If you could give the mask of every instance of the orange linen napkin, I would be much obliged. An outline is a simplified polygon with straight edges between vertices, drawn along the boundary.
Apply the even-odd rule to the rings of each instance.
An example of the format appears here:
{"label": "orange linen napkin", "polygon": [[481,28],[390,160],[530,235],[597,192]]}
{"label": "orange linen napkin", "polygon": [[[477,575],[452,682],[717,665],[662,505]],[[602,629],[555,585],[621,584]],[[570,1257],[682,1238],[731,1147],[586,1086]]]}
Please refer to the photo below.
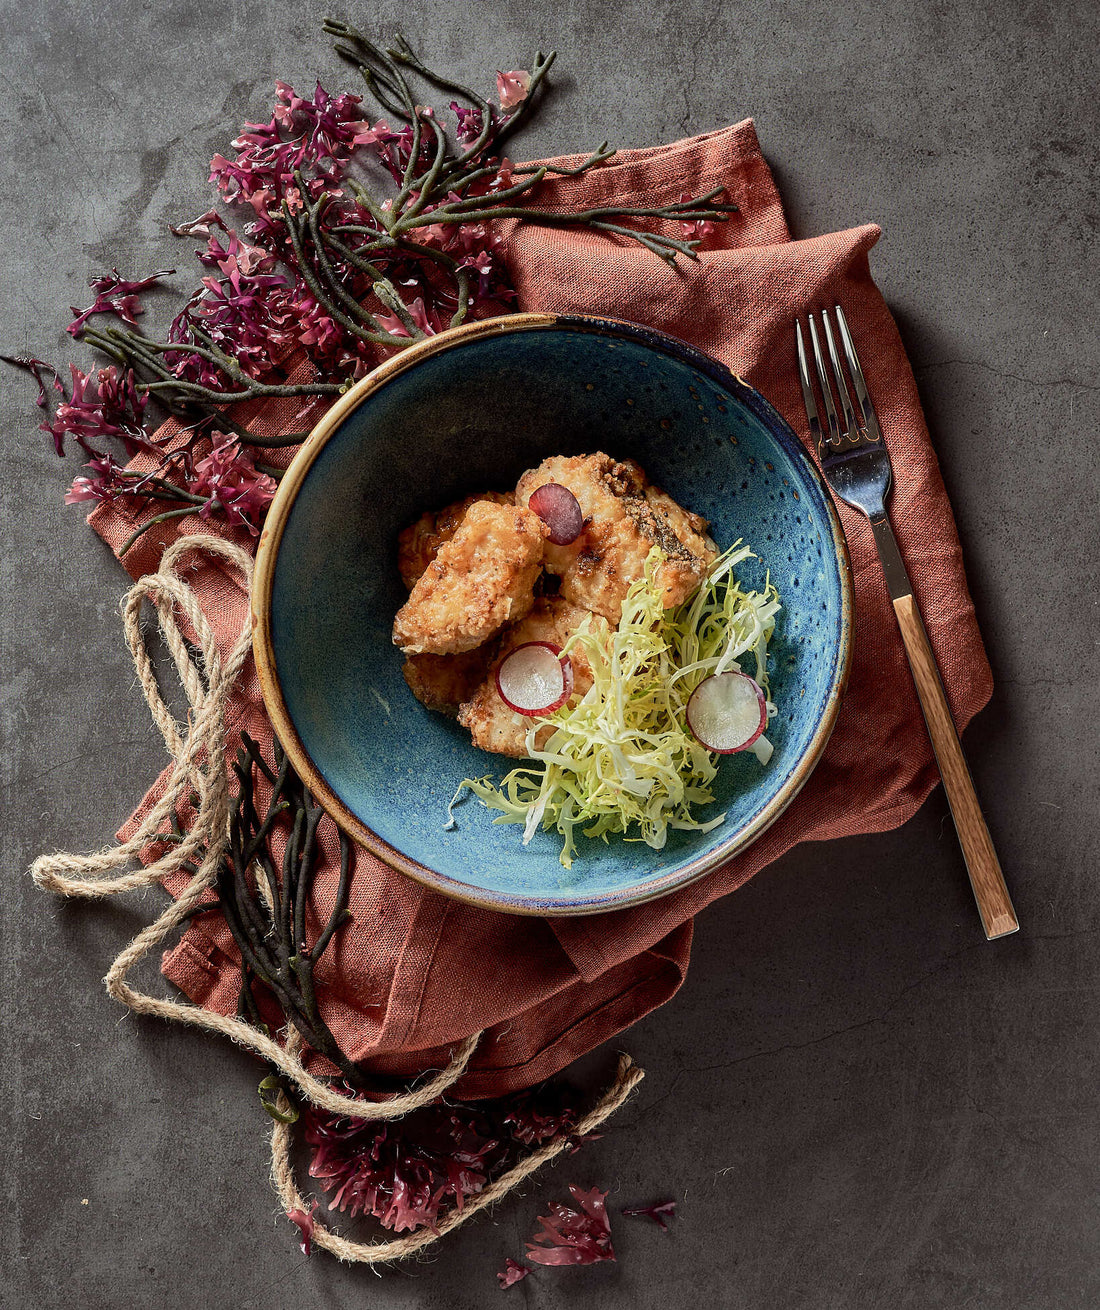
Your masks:
{"label": "orange linen napkin", "polygon": [[[457,1094],[477,1097],[506,1093],[548,1076],[669,999],[682,983],[689,961],[693,916],[800,842],[891,829],[912,817],[938,779],[895,620],[867,524],[841,506],[851,551],[855,597],[854,660],[846,698],[826,754],[793,806],[763,837],[723,868],[661,901],[605,915],[549,920],[495,914],[435,894],[358,850],[351,893],[352,918],[323,958],[317,975],[323,1015],[347,1055],[385,1073],[408,1075],[445,1062],[450,1044],[478,1029],[488,1030]],[[623,204],[656,206],[723,185],[741,210],[711,235],[700,261],[670,269],[648,250],[601,233],[507,224],[507,260],[523,309],[578,312],[629,319],[668,331],[708,351],[760,390],[806,440],[808,436],[795,365],[793,320],[811,309],[843,302],[853,326],[894,465],[893,520],[960,730],[989,699],[993,684],[967,588],[954,522],[897,328],[869,273],[868,253],[880,234],[873,225],[793,243],[751,122],[656,149],[624,152],[599,170],[546,182],[539,205],[569,207]],[[163,972],[197,1003],[227,1013],[235,1010],[240,980],[237,952],[224,925],[209,916],[164,957]],[[248,606],[239,584],[212,564],[200,564],[192,584],[220,635],[238,631]],[[124,559],[134,577],[155,568],[161,551],[176,535],[219,528],[195,518],[150,531]],[[272,740],[251,662],[232,705],[231,727],[245,727],[264,745]],[[298,430],[318,409],[284,404],[259,406],[249,420],[270,430]],[[111,506],[98,508],[90,521],[117,551],[135,523]],[[317,908],[323,914],[334,893],[333,839],[315,885]],[[131,824],[155,801],[160,782],[148,794]]]}

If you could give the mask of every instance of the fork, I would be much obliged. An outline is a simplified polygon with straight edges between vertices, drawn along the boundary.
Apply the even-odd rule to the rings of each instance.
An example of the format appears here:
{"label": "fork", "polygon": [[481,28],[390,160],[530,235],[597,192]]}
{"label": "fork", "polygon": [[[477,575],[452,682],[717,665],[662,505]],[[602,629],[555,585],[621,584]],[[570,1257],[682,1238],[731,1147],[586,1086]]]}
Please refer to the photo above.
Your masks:
{"label": "fork", "polygon": [[825,433],[819,416],[800,322],[795,323],[800,380],[811,433],[826,480],[836,495],[869,519],[929,733],[987,940],[1017,932],[1019,925],[948,705],[941,677],[885,507],[893,479],[890,460],[843,309],[835,306],[837,331],[859,410],[853,404],[827,309],[820,312],[831,370],[830,379],[813,313],[808,314],[809,334],[828,427]]}

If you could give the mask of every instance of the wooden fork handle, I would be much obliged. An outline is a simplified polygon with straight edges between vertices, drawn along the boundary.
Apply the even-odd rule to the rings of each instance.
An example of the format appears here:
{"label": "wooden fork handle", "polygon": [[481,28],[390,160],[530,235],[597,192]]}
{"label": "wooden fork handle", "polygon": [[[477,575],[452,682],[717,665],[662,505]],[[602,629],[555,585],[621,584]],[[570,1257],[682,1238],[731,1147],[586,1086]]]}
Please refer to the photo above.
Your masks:
{"label": "wooden fork handle", "polygon": [[993,939],[1018,931],[1019,925],[946,698],[938,668],[913,594],[894,596],[893,603],[918,694],[987,939]]}

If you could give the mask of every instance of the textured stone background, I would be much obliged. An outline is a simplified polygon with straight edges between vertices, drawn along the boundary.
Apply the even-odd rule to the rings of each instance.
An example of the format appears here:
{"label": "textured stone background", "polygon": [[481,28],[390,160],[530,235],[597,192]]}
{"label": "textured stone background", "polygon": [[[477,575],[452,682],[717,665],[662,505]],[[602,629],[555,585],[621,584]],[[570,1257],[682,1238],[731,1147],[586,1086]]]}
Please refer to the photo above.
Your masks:
{"label": "textured stone background", "polygon": [[[903,327],[955,507],[998,690],[965,743],[1025,928],[999,944],[984,944],[941,792],[900,832],[799,850],[700,918],[691,977],[677,998],[624,1039],[650,1077],[606,1136],[411,1268],[376,1277],[319,1256],[305,1262],[270,1190],[255,1063],[218,1042],[124,1015],[98,985],[110,957],[153,911],[153,896],[98,907],[58,904],[34,890],[24,871],[42,848],[91,849],[106,841],[160,766],[161,746],[135,686],[117,615],[123,572],[61,496],[68,476],[36,425],[30,387],[4,373],[2,509],[2,1052],[5,1196],[0,1305],[98,1310],[295,1306],[476,1307],[498,1304],[494,1269],[521,1249],[540,1204],[572,1181],[610,1186],[619,1205],[675,1194],[681,1215],[669,1235],[633,1220],[616,1224],[619,1265],[538,1273],[507,1296],[535,1307],[964,1307],[1059,1310],[1100,1304],[1097,1226],[1097,632],[1097,137],[1094,3],[856,1],[836,3],[560,0],[541,14],[516,0],[406,7],[388,0],[342,11],[379,36],[401,22],[426,54],[467,78],[525,64],[537,43],[561,52],[556,93],[526,144],[531,153],[657,143],[754,114],[798,236],[875,219],[886,229],[872,266]],[[206,164],[244,118],[265,116],[273,79],[344,81],[310,7],[278,0],[2,3],[1,348],[63,357],[65,306],[85,302],[85,279],[103,266],[146,271],[181,259],[165,225],[207,207]],[[589,1083],[608,1072],[610,1050],[584,1062]]]}

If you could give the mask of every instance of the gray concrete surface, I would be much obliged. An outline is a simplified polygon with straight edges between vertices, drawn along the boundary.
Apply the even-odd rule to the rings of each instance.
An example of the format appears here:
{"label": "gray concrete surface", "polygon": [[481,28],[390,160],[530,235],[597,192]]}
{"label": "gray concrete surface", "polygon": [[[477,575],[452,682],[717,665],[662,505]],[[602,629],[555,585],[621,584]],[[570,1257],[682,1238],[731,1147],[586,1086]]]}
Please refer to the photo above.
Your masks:
{"label": "gray concrete surface", "polygon": [[[681,1213],[669,1235],[629,1220],[618,1223],[619,1265],[538,1273],[506,1296],[533,1307],[940,1308],[1075,1310],[1100,1304],[1097,1227],[1098,625],[1097,474],[1097,71],[1094,4],[894,0],[802,4],[565,0],[540,12],[514,0],[405,6],[384,0],[348,12],[376,34],[402,23],[424,49],[467,77],[524,64],[537,44],[560,50],[558,89],[527,145],[531,152],[659,142],[754,114],[799,236],[874,219],[886,229],[873,268],[903,327],[956,510],[998,690],[966,742],[1024,927],[1015,939],[983,943],[941,792],[900,832],[798,850],[699,920],[692,974],[679,996],[623,1042],[650,1073],[638,1097],[603,1138],[411,1268],[381,1276],[302,1256],[267,1184],[265,1134],[252,1060],[211,1040],[124,1015],[98,986],[108,959],[153,908],[152,899],[95,907],[58,904],[33,889],[25,869],[40,850],[102,845],[160,766],[160,745],[135,687],[116,612],[124,575],[61,494],[71,472],[53,456],[21,379],[4,374],[2,425],[2,947],[2,1306],[280,1310],[299,1305],[472,1308],[499,1303],[494,1270],[523,1244],[540,1203],[573,1181],[611,1186],[620,1205],[673,1193]],[[264,113],[273,79],[343,81],[310,6],[255,0],[5,4],[0,9],[0,99],[7,140],[0,165],[0,345],[63,357],[65,309],[104,265],[147,270],[178,257],[164,224],[206,207],[205,164],[243,118]],[[590,1082],[607,1072],[606,1051],[585,1062]]]}

